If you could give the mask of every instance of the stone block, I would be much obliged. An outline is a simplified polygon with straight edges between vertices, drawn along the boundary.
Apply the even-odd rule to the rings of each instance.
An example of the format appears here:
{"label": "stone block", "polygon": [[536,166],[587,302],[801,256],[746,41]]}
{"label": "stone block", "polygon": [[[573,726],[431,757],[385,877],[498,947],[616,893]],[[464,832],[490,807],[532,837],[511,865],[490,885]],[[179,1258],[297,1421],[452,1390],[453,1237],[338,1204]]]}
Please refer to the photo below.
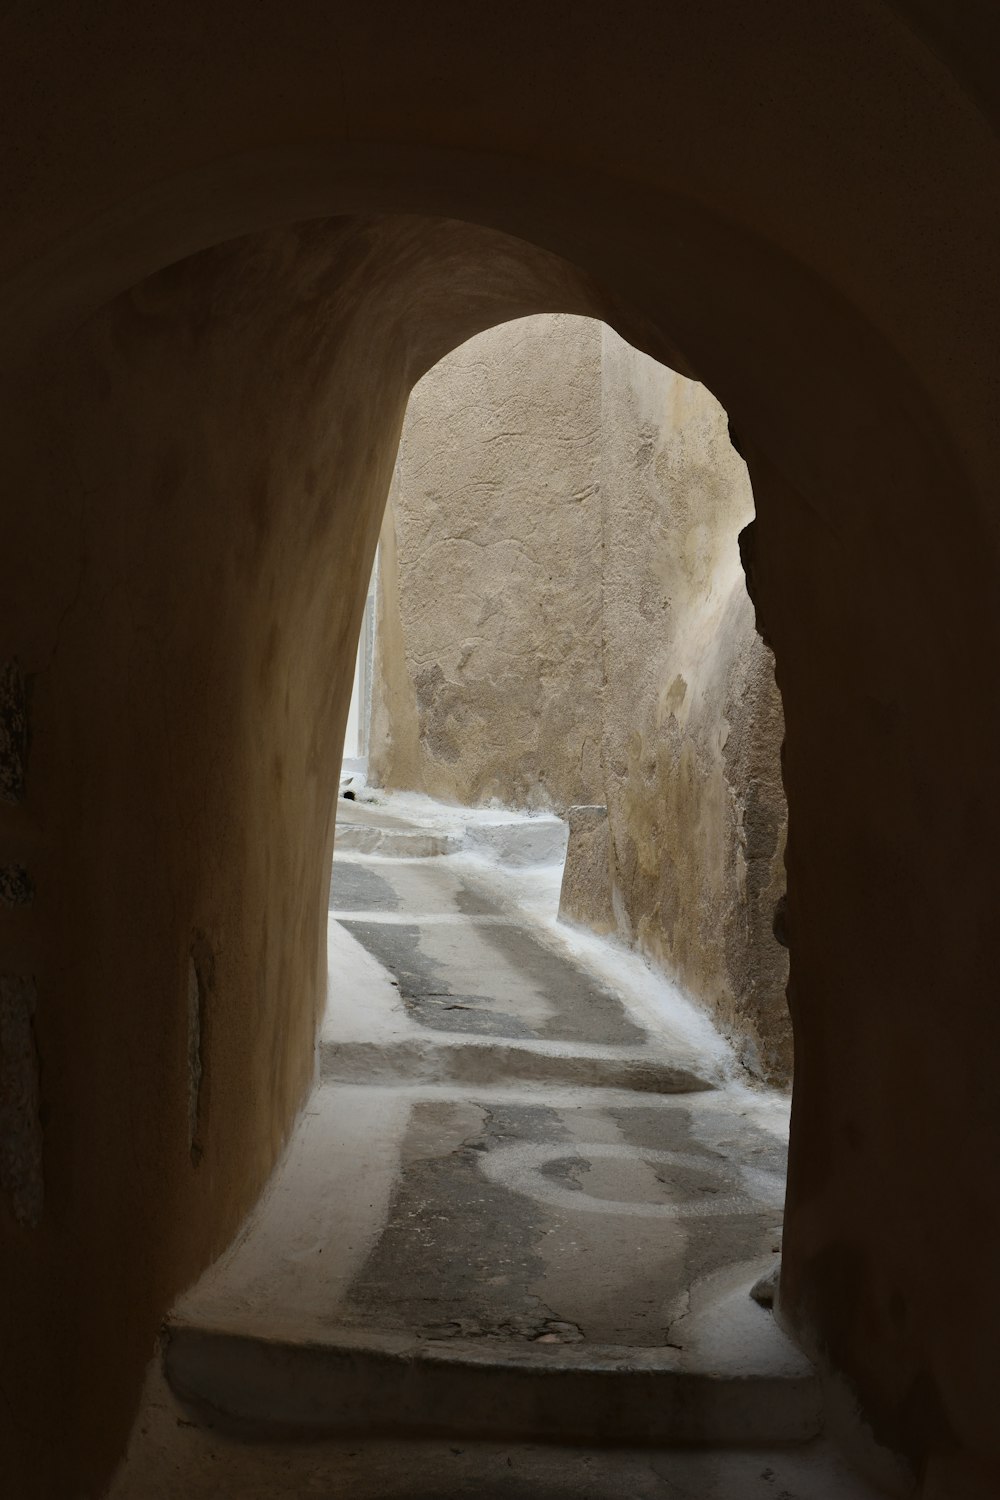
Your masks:
{"label": "stone block", "polygon": [[587,926],[599,933],[609,933],[617,929],[612,897],[612,890],[610,826],[607,807],[603,805],[572,806],[567,813],[569,836],[560,895],[559,914],[561,919]]}

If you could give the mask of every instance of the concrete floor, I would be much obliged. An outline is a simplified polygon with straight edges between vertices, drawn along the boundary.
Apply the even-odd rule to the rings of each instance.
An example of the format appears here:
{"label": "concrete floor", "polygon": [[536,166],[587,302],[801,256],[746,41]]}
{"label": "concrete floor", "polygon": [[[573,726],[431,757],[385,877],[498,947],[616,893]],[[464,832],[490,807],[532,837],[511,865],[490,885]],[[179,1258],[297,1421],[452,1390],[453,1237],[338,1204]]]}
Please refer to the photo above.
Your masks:
{"label": "concrete floor", "polygon": [[414,859],[339,852],[331,892],[331,1009],[321,1041],[321,1079],[285,1160],[241,1240],[175,1308],[113,1500],[200,1495],[502,1496],[769,1497],[773,1500],[863,1500],[870,1494],[821,1443],[821,1396],[811,1369],[749,1292],[778,1263],[788,1101],[726,1077],[731,1065],[681,999],[644,986],[632,961],[596,950],[518,902],[525,882],[456,855]]}

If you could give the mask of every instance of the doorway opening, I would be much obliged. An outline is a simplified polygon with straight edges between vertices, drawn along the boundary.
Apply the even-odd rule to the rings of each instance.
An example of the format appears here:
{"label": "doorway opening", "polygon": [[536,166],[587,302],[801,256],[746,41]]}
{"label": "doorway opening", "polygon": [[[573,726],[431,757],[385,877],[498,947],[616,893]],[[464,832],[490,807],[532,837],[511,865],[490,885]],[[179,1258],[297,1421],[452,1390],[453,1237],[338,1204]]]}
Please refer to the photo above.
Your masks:
{"label": "doorway opening", "polygon": [[[731,1442],[789,1441],[816,1433],[820,1399],[813,1371],[777,1331],[769,1312],[780,1248],[788,1096],[761,1086],[767,1017],[761,973],[738,993],[727,976],[754,965],[755,910],[767,900],[784,824],[776,761],[781,712],[739,568],[738,533],[750,518],[750,489],[719,408],[702,389],[637,354],[598,322],[560,315],[507,324],[462,346],[416,387],[404,427],[376,569],[374,640],[363,630],[355,689],[372,697],[367,777],[349,763],[330,893],[331,1004],[320,1043],[320,1082],[285,1166],[244,1244],[182,1303],[167,1362],[174,1387],[245,1424],[335,1432],[351,1412],[385,1413],[385,1363],[426,1353],[397,1418],[409,1431],[433,1431],[447,1385],[451,1432],[542,1437]],[[214,1357],[220,1323],[265,1359],[277,1336],[295,1380],[276,1382]],[[637,1368],[648,1378],[624,1409],[608,1392]],[[576,1395],[582,1375],[595,1385],[585,1419]],[[701,994],[689,980],[699,963],[713,979]],[[538,1404],[536,1379],[555,1377]]]}
{"label": "doorway opening", "polygon": [[[460,346],[419,382],[408,405],[359,646],[352,719],[371,750],[362,767],[348,743],[344,767],[348,798],[368,798],[367,811],[341,806],[341,850],[425,849],[426,839],[370,831],[393,807],[440,824],[440,849],[493,846],[504,863],[545,863],[567,850],[559,911],[564,921],[635,949],[711,1015],[752,1077],[782,1086],[791,1080],[791,1038],[785,996],[788,962],[774,931],[783,896],[786,811],[779,767],[783,719],[770,653],[758,636],[739,558],[739,534],[754,514],[749,478],[729,439],[725,413],[708,391],[634,350],[605,325],[581,316],[541,315],[501,325]],[[468,809],[467,823],[446,809]]]}
{"label": "doorway opening", "polygon": [[[782,1040],[765,1037],[784,958],[769,928],[763,959],[758,919],[780,866],[784,811],[777,766],[781,708],[739,566],[738,535],[753,511],[748,481],[717,403],[700,387],[644,358],[595,320],[549,315],[503,325],[460,347],[415,387],[403,429],[359,651],[349,752],[367,742],[367,765],[346,754],[330,900],[331,1003],[320,1044],[320,1084],[283,1170],[243,1248],[186,1299],[167,1362],[175,1386],[244,1422],[338,1428],[340,1360],[351,1349],[353,1408],[384,1405],[378,1370],[387,1351],[425,1349],[453,1383],[451,1431],[499,1434],[512,1415],[532,1436],[570,1440],[581,1433],[575,1378],[619,1381],[638,1366],[655,1378],[627,1412],[600,1392],[586,1420],[591,1436],[754,1442],[815,1434],[819,1408],[815,1377],[770,1318],[780,1248],[788,1096],[753,1084],[779,1073]],[[280,1391],[205,1357],[205,1325],[236,1316],[244,1336],[264,1348],[292,1311],[304,1342],[285,1346],[297,1377]],[[410,1383],[404,1426],[430,1431],[441,1392],[433,1376]],[[710,1366],[717,1381],[694,1407],[667,1398],[668,1387],[701,1389]],[[566,1377],[533,1409],[538,1374]],[[733,1403],[735,1385],[769,1398]]]}

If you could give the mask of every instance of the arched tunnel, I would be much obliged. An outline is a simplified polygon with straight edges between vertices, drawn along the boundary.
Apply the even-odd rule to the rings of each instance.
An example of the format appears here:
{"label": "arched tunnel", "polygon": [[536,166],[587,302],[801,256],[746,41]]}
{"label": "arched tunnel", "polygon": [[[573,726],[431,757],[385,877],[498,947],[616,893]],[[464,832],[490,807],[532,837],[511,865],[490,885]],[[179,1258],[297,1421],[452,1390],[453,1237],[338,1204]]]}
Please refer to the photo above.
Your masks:
{"label": "arched tunnel", "polygon": [[[773,648],[785,714],[788,904],[795,1080],[780,1319],[823,1370],[846,1440],[899,1454],[925,1499],[994,1494],[1000,1475],[991,1373],[997,1333],[995,866],[1000,818],[988,771],[998,732],[997,253],[996,14],[973,0],[837,0],[837,4],[548,6],[239,5],[115,3],[6,8],[0,50],[0,330],[6,530],[2,551],[2,862],[26,873],[33,896],[2,908],[4,1082],[0,1448],[12,1497],[99,1495],[123,1449],[158,1327],[172,1299],[226,1246],[267,1180],[309,1087],[325,971],[325,908],[341,742],[363,600],[408,391],[440,357],[483,328],[537,311],[585,313],[715,392],[749,467],[758,515],[744,553],[759,627]],[[202,1103],[189,1136],[187,1022],[192,969],[205,1006]]]}

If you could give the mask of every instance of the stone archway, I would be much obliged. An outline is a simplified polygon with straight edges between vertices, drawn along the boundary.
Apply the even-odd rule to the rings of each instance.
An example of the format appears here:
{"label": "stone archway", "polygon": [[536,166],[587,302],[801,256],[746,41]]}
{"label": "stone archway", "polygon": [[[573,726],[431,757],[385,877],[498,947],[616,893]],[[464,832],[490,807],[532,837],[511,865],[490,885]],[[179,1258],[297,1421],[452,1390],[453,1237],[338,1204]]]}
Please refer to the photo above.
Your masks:
{"label": "stone archway", "polygon": [[[4,809],[4,847],[32,874],[34,904],[7,914],[9,974],[36,976],[46,1204],[37,1230],[6,1214],[0,1228],[20,1306],[3,1338],[14,1471],[38,1495],[106,1472],[122,1436],[154,1327],[170,1295],[224,1244],[269,1171],[307,1084],[320,952],[313,907],[329,846],[331,793],[317,767],[341,725],[358,602],[407,388],[424,368],[474,330],[530,310],[584,311],[710,386],[729,410],[758,498],[750,582],[786,700],[789,897],[797,1077],[783,1313],[859,1397],[864,1417],[933,1484],[996,1461],[988,1379],[997,1312],[986,1304],[998,1230],[989,1182],[997,1129],[989,1108],[996,1045],[991,926],[995,813],[983,762],[995,735],[995,445],[989,400],[998,344],[993,286],[997,145],[955,77],[892,11],[859,3],[819,17],[783,3],[755,33],[723,2],[682,17],[636,5],[619,18],[510,15],[494,33],[456,26],[448,4],[407,18],[263,9],[254,17],[110,10],[54,40],[39,24],[7,19],[7,157],[0,189],[11,227],[0,262],[8,529],[3,569],[5,651],[32,683],[26,796]],[[197,1168],[190,1162],[187,1022],[193,953],[204,1029]],[[291,641],[340,650],[344,682],[320,684]],[[319,575],[344,579],[337,611],[316,606]],[[979,1283],[984,1301],[940,1300],[940,1286]],[[927,733],[929,705],[947,727]]]}

